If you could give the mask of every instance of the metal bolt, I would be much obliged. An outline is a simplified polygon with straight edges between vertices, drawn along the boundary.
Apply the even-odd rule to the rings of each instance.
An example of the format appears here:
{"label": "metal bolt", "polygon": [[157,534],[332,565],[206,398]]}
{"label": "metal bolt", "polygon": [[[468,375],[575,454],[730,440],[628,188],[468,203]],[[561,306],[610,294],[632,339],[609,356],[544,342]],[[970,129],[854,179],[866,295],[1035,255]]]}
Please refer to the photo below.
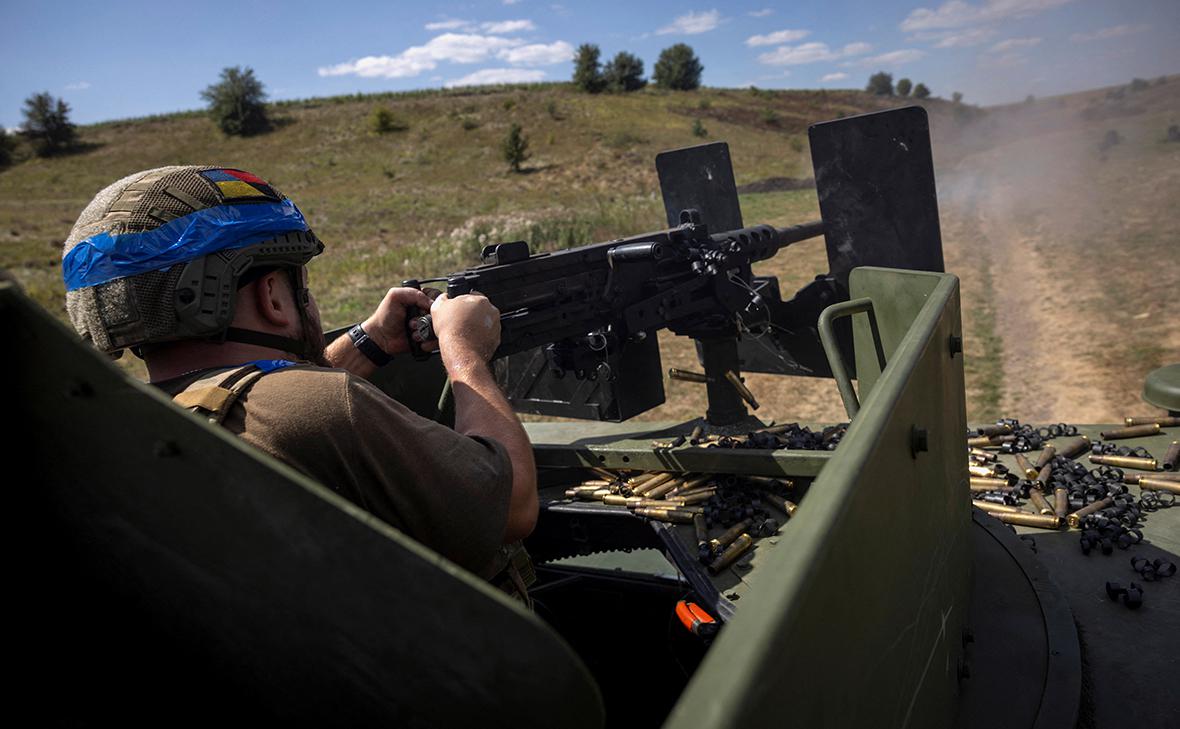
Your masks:
{"label": "metal bolt", "polygon": [[951,358],[954,358],[954,356],[963,352],[963,341],[960,335],[951,334],[949,338],[949,350]]}
{"label": "metal bolt", "polygon": [[911,456],[916,459],[918,452],[926,452],[929,450],[928,431],[915,425],[911,429],[910,444]]}

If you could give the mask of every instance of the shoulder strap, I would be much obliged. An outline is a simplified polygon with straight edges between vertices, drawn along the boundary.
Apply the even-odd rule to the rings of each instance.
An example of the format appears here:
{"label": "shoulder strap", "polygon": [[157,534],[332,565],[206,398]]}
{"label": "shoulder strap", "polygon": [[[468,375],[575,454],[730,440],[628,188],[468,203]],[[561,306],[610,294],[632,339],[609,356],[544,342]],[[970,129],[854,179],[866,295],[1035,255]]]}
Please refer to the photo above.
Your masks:
{"label": "shoulder strap", "polygon": [[219,370],[197,380],[172,399],[175,403],[191,411],[207,416],[210,422],[219,425],[223,422],[235,402],[255,384],[266,372],[253,363],[228,370]]}

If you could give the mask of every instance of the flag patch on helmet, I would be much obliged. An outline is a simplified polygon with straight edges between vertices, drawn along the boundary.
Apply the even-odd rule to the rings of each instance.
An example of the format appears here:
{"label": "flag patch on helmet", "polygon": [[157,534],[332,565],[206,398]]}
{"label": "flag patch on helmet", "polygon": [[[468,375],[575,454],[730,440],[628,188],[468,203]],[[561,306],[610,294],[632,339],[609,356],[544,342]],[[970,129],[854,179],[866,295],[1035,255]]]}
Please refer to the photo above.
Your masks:
{"label": "flag patch on helmet", "polygon": [[216,186],[225,200],[264,198],[278,200],[279,196],[275,192],[264,180],[247,172],[230,169],[205,170],[200,174]]}

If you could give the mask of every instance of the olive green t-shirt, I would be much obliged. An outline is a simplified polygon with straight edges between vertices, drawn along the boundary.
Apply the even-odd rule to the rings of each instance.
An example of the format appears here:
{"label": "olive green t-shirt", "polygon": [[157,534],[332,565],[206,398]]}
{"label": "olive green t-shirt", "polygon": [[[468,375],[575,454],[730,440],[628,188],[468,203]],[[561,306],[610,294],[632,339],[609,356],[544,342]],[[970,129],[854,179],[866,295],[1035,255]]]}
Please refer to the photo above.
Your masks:
{"label": "olive green t-shirt", "polygon": [[[495,571],[506,524],[512,483],[512,466],[505,448],[493,439],[465,435],[415,414],[368,382],[343,370],[301,365],[266,373],[234,404],[222,425],[256,447],[286,463],[460,565],[487,578]],[[174,397],[209,370],[154,384]]]}

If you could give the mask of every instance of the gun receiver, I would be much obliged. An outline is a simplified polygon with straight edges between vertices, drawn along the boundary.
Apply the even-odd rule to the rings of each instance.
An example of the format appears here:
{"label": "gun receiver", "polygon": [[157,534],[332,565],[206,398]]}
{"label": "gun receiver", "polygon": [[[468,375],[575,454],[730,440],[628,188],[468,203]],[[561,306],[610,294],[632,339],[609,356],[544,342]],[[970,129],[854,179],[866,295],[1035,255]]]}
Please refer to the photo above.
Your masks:
{"label": "gun receiver", "polygon": [[[734,335],[741,330],[755,330],[768,322],[768,310],[751,286],[751,264],[772,257],[787,245],[823,234],[821,221],[781,229],[760,225],[711,235],[695,210],[683,212],[685,222],[676,228],[550,253],[530,255],[527,244],[521,241],[488,246],[481,257],[488,263],[447,276],[447,293],[451,297],[473,292],[484,294],[501,312],[501,344],[494,356],[500,358],[545,345],[554,345],[552,366],[584,377],[589,375],[577,348],[597,352],[636,337],[642,339],[655,330],[667,328],[677,334],[699,338]],[[424,342],[432,338],[429,315],[417,317],[414,324]]]}

